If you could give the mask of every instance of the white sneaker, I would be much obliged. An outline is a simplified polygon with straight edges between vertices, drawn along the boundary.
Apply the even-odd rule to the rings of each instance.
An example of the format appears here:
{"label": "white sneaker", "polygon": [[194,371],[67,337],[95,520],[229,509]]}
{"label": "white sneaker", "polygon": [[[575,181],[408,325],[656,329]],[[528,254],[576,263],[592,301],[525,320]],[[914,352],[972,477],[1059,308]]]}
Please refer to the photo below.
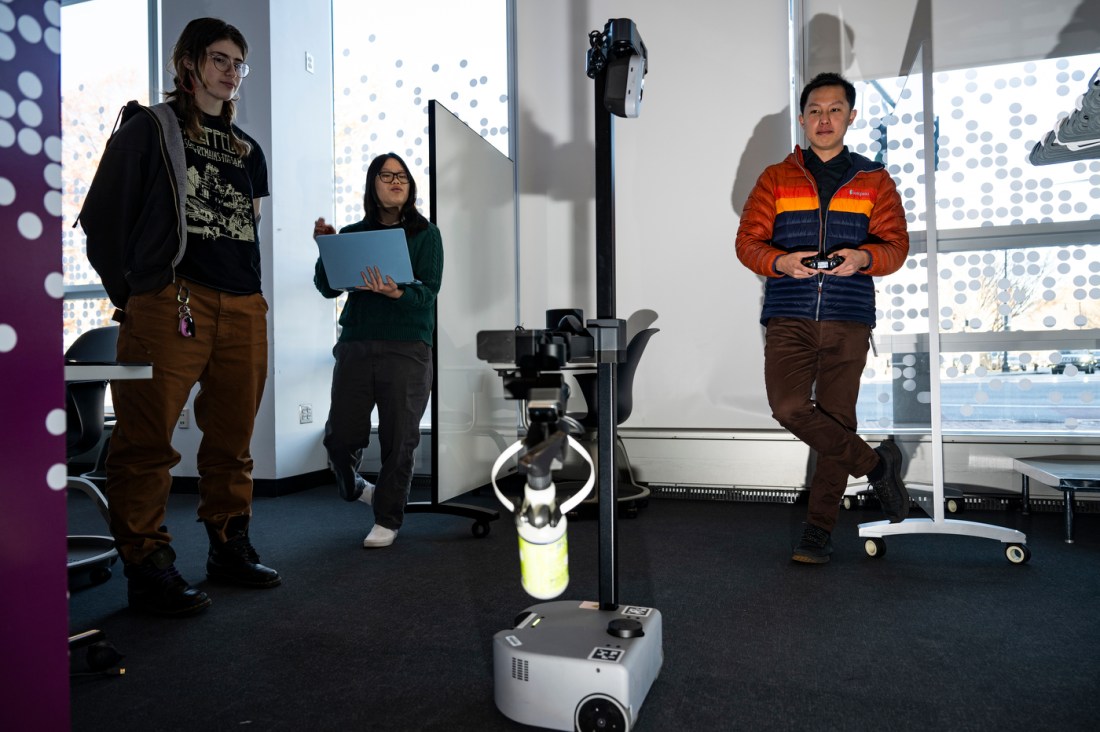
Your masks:
{"label": "white sneaker", "polygon": [[359,478],[362,482],[362,491],[357,500],[368,505],[372,505],[375,488],[375,484],[365,480],[367,479]]}
{"label": "white sneaker", "polygon": [[393,543],[397,534],[397,530],[392,530],[375,524],[368,535],[363,542],[363,548],[380,548],[389,546]]}

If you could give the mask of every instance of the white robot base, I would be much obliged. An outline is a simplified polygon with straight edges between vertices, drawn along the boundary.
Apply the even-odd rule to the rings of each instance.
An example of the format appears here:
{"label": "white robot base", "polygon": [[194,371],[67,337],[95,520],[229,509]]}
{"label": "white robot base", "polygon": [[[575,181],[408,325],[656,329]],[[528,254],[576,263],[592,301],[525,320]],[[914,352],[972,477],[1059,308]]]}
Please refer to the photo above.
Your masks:
{"label": "white robot base", "polygon": [[635,723],[642,704],[663,663],[661,614],[655,609],[623,604],[613,610],[601,610],[597,602],[555,601],[531,606],[519,615],[514,628],[495,633],[493,642],[495,702],[501,712],[516,722],[545,728],[581,732],[627,732]]}

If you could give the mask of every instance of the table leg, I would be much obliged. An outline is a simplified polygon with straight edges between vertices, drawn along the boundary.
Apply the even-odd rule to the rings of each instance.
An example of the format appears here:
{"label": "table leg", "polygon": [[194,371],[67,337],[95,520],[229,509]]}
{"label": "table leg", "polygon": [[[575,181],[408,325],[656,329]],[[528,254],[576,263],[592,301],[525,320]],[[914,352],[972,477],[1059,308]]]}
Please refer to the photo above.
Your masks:
{"label": "table leg", "polygon": [[1029,476],[1021,474],[1022,484],[1022,489],[1021,493],[1022,501],[1022,514],[1027,516],[1030,512],[1030,503],[1029,496],[1030,492],[1029,487]]}
{"label": "table leg", "polygon": [[1067,489],[1063,488],[1065,505],[1064,512],[1065,534],[1065,543],[1074,543],[1073,536],[1073,514],[1075,498],[1075,491],[1072,489]]}

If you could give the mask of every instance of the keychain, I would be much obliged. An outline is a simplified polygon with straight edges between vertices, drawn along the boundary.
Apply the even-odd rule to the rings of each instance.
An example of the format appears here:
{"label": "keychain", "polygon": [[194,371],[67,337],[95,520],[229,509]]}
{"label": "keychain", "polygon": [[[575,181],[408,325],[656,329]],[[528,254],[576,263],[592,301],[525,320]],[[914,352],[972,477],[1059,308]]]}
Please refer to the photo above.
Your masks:
{"label": "keychain", "polygon": [[179,322],[178,329],[181,336],[187,338],[195,336],[195,326],[188,303],[189,303],[189,289],[185,286],[179,285],[177,296],[177,301],[181,303],[178,309],[179,315]]}

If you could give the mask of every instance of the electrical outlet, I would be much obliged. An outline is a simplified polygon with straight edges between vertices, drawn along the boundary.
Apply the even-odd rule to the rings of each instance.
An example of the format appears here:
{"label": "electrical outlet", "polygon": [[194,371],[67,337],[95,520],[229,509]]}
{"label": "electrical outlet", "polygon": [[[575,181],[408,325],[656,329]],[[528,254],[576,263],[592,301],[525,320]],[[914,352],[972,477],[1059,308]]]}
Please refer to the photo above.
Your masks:
{"label": "electrical outlet", "polygon": [[313,421],[313,413],[311,404],[299,404],[299,420],[300,424],[311,424]]}
{"label": "electrical outlet", "polygon": [[305,69],[308,73],[313,74],[314,72],[314,58],[312,54],[306,51],[305,56]]}
{"label": "electrical outlet", "polygon": [[181,411],[177,424],[178,428],[182,429],[186,429],[190,428],[190,416],[189,409],[185,408]]}

